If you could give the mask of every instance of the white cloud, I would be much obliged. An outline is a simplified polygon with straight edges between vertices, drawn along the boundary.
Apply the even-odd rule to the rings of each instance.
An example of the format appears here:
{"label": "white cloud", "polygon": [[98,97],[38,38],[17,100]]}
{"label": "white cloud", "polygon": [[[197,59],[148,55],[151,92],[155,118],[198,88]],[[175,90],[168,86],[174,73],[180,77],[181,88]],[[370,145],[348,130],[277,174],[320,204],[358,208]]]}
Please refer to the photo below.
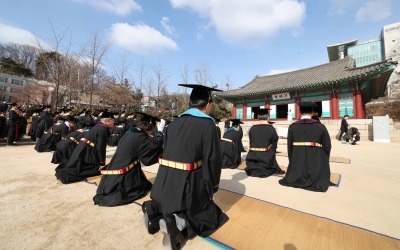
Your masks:
{"label": "white cloud", "polygon": [[14,43],[24,45],[28,45],[36,47],[39,47],[38,41],[42,47],[49,50],[50,46],[45,41],[37,37],[32,33],[29,31],[2,23],[0,23],[0,34],[4,34],[0,36],[0,42],[5,43]]}
{"label": "white cloud", "polygon": [[273,69],[266,73],[265,75],[273,75],[285,73],[294,71],[298,70],[297,68],[293,68],[291,69]]}
{"label": "white cloud", "polygon": [[356,19],[358,22],[369,21],[376,21],[384,19],[390,16],[391,14],[391,0],[373,0],[375,1],[370,1],[368,2],[356,12]]}
{"label": "white cloud", "polygon": [[117,23],[112,25],[111,32],[111,37],[115,44],[126,49],[134,52],[138,54],[148,54],[159,51],[164,50],[177,50],[178,48],[177,44],[171,39],[163,35],[157,30],[149,26],[142,24],[130,25],[126,23]]}
{"label": "white cloud", "polygon": [[250,44],[255,45],[259,44],[282,29],[292,29],[296,30],[301,29],[301,25],[305,17],[306,6],[304,2],[300,2],[297,0],[222,0],[215,1],[211,0],[170,0],[171,5],[175,8],[190,8],[199,14],[199,16],[205,18],[210,24],[214,26],[221,39],[229,43],[242,44]]}
{"label": "white cloud", "polygon": [[142,11],[142,9],[140,5],[134,0],[74,0],[74,1],[90,5],[91,6],[97,8],[114,13],[118,15],[124,16],[129,14],[132,11]]}
{"label": "white cloud", "polygon": [[175,34],[175,30],[174,27],[169,24],[169,18],[167,17],[163,17],[161,21],[161,24],[162,26],[168,34]]}
{"label": "white cloud", "polygon": [[328,13],[328,15],[341,15],[345,13],[347,8],[358,1],[359,0],[330,0],[330,9]]}

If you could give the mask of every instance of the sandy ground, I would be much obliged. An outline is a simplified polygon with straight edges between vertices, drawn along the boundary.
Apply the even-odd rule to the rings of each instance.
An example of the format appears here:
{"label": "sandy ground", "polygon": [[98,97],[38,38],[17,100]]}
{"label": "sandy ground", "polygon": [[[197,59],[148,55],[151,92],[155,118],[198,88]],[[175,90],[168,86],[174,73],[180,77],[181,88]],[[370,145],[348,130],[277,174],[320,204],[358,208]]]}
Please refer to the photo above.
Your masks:
{"label": "sandy ground", "polygon": [[[66,185],[59,183],[54,176],[55,165],[50,163],[52,153],[37,153],[31,145],[12,147],[0,147],[0,212],[0,249],[161,249],[162,234],[148,235],[143,228],[141,207],[136,204],[110,208],[94,206],[92,199],[96,191],[96,186],[83,182]],[[400,178],[400,143],[376,143],[365,141],[355,146],[343,144],[333,140],[333,149],[331,155],[351,158],[351,164],[331,163],[331,172],[342,174],[342,179],[339,187],[332,187],[325,193],[318,193],[280,186],[276,176],[263,179],[244,176],[240,170],[223,170],[220,187],[235,192],[307,213],[327,218],[362,228],[398,239],[400,239],[400,190],[398,182]],[[216,247],[201,237],[188,241],[184,249],[215,249]],[[277,157],[278,163],[287,167],[288,161],[286,157]],[[156,173],[157,165],[143,168],[149,172]],[[281,140],[278,150],[286,151],[285,141]],[[116,148],[109,148],[106,153],[111,157]]]}

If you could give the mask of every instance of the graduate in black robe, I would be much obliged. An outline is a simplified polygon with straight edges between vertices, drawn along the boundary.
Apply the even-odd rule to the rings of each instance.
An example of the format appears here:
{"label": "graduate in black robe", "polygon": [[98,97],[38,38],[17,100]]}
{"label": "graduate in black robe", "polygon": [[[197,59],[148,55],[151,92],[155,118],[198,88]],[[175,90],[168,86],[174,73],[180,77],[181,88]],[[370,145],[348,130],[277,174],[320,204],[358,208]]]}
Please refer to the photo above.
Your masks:
{"label": "graduate in black robe", "polygon": [[287,143],[289,163],[286,176],[278,182],[282,185],[319,192],[326,192],[330,184],[330,170],[329,159],[331,148],[331,140],[328,132],[325,126],[321,123],[311,118],[311,112],[318,106],[314,103],[304,102],[306,103],[299,103],[301,115],[302,113],[301,119],[289,125]]}
{"label": "graduate in black robe", "polygon": [[260,109],[258,114],[258,118],[261,122],[252,126],[249,131],[249,145],[250,143],[249,151],[246,157],[246,166],[245,170],[247,175],[250,176],[263,178],[268,177],[274,174],[281,174],[285,173],[279,166],[276,161],[276,152],[278,140],[279,138],[275,129],[272,125],[268,123],[268,114],[267,109]]}
{"label": "graduate in black robe", "polygon": [[233,125],[224,133],[223,137],[220,142],[221,146],[222,156],[222,164],[223,168],[228,168],[235,169],[240,165],[241,161],[241,135],[239,129],[240,124],[244,124],[238,119],[231,119]]}
{"label": "graduate in black robe", "polygon": [[214,193],[218,191],[222,166],[220,144],[214,121],[209,115],[212,111],[212,104],[211,91],[217,90],[201,85],[180,85],[193,88],[190,98],[190,109],[183,113],[168,126],[164,138],[164,151],[163,156],[159,161],[159,169],[151,191],[151,200],[143,203],[144,218],[147,223],[147,229],[149,233],[156,233],[160,228],[164,235],[163,243],[176,250],[185,242],[185,238],[197,235],[204,237],[208,236],[214,232],[229,219],[216,204],[213,199]]}
{"label": "graduate in black robe", "polygon": [[7,113],[8,105],[5,103],[0,103],[0,138],[2,139],[6,137],[7,135],[7,120],[5,116],[6,111]]}
{"label": "graduate in black robe", "polygon": [[105,111],[100,119],[100,120],[80,141],[73,152],[69,160],[65,163],[62,162],[56,169],[56,178],[60,180],[62,183],[67,184],[84,180],[85,178],[100,175],[99,169],[105,166],[106,150],[109,133],[109,128],[113,126],[114,120],[112,115]]}
{"label": "graduate in black robe", "polygon": [[117,146],[120,140],[125,133],[125,123],[118,123],[118,125],[110,129],[110,135],[108,143],[108,146],[113,146],[111,147]]}
{"label": "graduate in black robe", "polygon": [[40,139],[44,133],[46,131],[53,125],[53,121],[51,117],[49,112],[50,106],[45,106],[42,111],[40,116],[38,120],[38,123],[35,130],[35,134],[36,140]]}
{"label": "graduate in black robe", "polygon": [[48,152],[55,151],[57,143],[61,140],[61,138],[66,136],[67,135],[69,131],[69,127],[64,123],[64,118],[62,117],[58,117],[58,122],[53,125],[46,131],[45,131],[43,136],[37,141],[34,149],[38,152]]}
{"label": "graduate in black robe", "polygon": [[33,113],[31,117],[31,124],[28,135],[30,136],[32,141],[36,141],[36,132],[37,126],[39,119],[39,115],[37,109],[33,110]]}
{"label": "graduate in black robe", "polygon": [[95,205],[111,207],[128,204],[145,196],[151,190],[152,184],[147,179],[142,170],[142,164],[148,166],[157,163],[158,159],[162,153],[163,139],[163,134],[159,131],[156,137],[152,137],[153,126],[145,115],[141,120],[136,128],[131,128],[122,136],[117,149],[110,162],[105,168],[101,170],[102,177],[95,196],[93,198]]}
{"label": "graduate in black robe", "polygon": [[18,138],[18,126],[17,122],[19,121],[20,117],[17,111],[18,109],[18,104],[15,102],[14,102],[10,104],[11,107],[8,113],[7,128],[7,144],[8,146],[12,146],[16,145],[16,142],[15,142]]}

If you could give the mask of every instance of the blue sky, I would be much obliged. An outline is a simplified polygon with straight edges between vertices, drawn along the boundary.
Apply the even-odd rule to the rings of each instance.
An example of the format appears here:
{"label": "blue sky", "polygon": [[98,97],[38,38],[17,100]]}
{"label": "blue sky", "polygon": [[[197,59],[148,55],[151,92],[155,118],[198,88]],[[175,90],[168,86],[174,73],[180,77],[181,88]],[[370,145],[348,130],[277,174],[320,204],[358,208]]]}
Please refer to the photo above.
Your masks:
{"label": "blue sky", "polygon": [[61,40],[65,48],[71,42],[71,51],[78,51],[97,31],[104,41],[109,40],[112,44],[102,64],[111,76],[113,67],[119,67],[124,57],[129,65],[128,80],[138,82],[137,72],[141,65],[146,66],[150,75],[150,66],[156,66],[162,69],[170,90],[174,92],[182,81],[181,74],[186,64],[190,83],[196,83],[195,69],[205,70],[213,83],[226,90],[228,81],[231,89],[240,87],[251,81],[255,75],[265,75],[310,67],[329,62],[326,46],[355,39],[360,42],[377,39],[383,26],[400,21],[400,0],[208,0],[34,0],[1,0],[0,29],[0,42],[6,43],[10,42],[24,44],[37,45],[35,37],[52,47],[55,40],[54,34],[66,36]]}

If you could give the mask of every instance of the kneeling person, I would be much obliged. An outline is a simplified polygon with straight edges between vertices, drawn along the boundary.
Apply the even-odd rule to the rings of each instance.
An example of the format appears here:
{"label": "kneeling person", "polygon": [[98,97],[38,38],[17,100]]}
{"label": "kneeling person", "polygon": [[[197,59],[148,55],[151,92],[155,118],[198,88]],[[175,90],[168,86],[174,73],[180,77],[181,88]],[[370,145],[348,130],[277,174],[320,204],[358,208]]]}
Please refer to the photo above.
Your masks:
{"label": "kneeling person", "polygon": [[268,116],[267,109],[260,109],[258,116],[260,123],[252,126],[249,131],[249,143],[250,145],[249,152],[246,157],[246,166],[245,170],[247,175],[250,176],[263,178],[268,177],[274,174],[283,174],[285,173],[279,166],[276,161],[276,153],[277,145],[279,138],[275,129],[268,121]]}
{"label": "kneeling person", "polygon": [[152,184],[147,179],[141,168],[141,164],[148,166],[157,163],[159,156],[162,154],[163,136],[162,132],[163,126],[159,126],[157,136],[153,138],[153,126],[149,120],[153,117],[148,115],[142,118],[135,128],[131,128],[124,134],[120,140],[116,151],[110,162],[105,168],[101,170],[102,177],[95,196],[93,198],[95,205],[104,206],[112,206],[125,205],[143,197],[151,190]]}

